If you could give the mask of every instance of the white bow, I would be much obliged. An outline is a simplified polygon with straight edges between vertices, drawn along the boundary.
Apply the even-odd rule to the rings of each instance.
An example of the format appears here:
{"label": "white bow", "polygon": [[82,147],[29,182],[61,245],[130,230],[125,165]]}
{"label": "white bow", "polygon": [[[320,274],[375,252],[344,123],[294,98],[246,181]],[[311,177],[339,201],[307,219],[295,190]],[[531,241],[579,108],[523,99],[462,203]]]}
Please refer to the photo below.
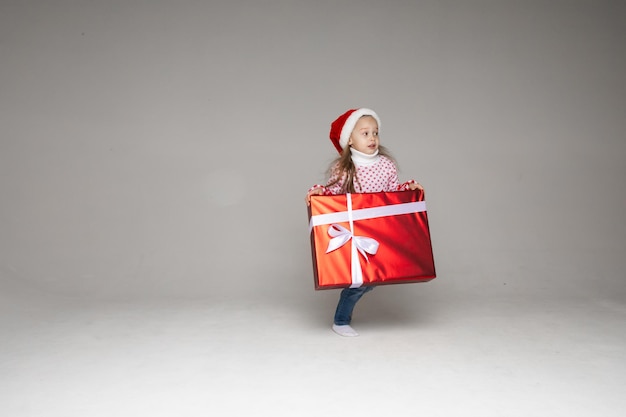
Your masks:
{"label": "white bow", "polygon": [[351,277],[352,281],[351,288],[355,288],[360,287],[363,283],[363,275],[362,268],[360,264],[357,251],[361,253],[369,263],[367,253],[374,255],[377,251],[379,244],[375,239],[367,237],[358,236],[354,236],[353,232],[338,224],[331,224],[328,230],[329,234],[332,238],[329,243],[326,254],[342,246],[350,240],[352,240],[351,249]]}
{"label": "white bow", "polygon": [[333,251],[341,247],[352,238],[357,249],[369,263],[369,261],[367,254],[375,255],[379,246],[379,242],[372,238],[361,236],[354,236],[352,232],[339,224],[331,224],[328,230],[328,233],[332,238],[329,243],[327,248],[326,253]]}

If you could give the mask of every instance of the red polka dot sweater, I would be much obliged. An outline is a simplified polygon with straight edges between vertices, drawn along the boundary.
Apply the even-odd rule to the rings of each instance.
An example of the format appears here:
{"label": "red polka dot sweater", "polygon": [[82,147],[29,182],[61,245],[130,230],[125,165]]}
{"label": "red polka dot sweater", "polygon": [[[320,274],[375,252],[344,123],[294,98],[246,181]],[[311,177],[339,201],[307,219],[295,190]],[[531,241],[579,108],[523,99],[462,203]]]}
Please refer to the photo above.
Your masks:
{"label": "red polka dot sweater", "polygon": [[[401,184],[399,182],[397,168],[394,162],[386,156],[380,155],[366,155],[351,148],[352,155],[352,159],[356,166],[356,175],[354,179],[354,187],[357,193],[376,192],[388,192],[409,190],[409,184],[416,182],[411,180]],[[323,188],[323,195],[336,195],[342,193],[344,183],[346,179],[344,174],[342,179],[333,184],[331,184],[336,180],[339,174],[333,169],[334,174],[332,174],[327,183],[333,185],[327,186],[323,186],[317,184],[310,188],[310,191],[316,188]]]}

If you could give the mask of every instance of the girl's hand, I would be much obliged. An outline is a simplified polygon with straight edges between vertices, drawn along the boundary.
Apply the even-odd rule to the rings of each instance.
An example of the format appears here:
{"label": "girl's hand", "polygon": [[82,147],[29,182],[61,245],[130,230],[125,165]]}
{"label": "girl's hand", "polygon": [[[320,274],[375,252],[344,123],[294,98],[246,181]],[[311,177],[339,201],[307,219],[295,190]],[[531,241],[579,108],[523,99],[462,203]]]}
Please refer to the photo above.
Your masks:
{"label": "girl's hand", "polygon": [[422,185],[416,182],[412,182],[414,183],[410,183],[409,186],[410,190],[415,190],[417,189],[422,190],[424,189]]}
{"label": "girl's hand", "polygon": [[320,187],[316,188],[315,188],[307,193],[305,200],[308,207],[310,204],[310,197],[313,195],[322,195],[323,193],[323,189]]}

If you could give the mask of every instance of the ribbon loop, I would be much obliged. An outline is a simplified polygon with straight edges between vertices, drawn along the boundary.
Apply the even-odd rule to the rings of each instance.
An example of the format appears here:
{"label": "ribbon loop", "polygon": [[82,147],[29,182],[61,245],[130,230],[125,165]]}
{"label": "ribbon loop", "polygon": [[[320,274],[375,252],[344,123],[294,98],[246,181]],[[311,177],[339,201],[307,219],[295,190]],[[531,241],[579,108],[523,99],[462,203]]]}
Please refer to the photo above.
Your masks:
{"label": "ribbon loop", "polygon": [[379,242],[372,238],[360,236],[353,236],[353,240],[354,240],[358,250],[363,255],[365,259],[369,262],[366,252],[372,255],[375,255],[377,251],[379,246]]}
{"label": "ribbon loop", "polygon": [[328,233],[332,238],[329,242],[326,252],[327,253],[331,252],[339,248],[349,241],[352,237],[352,234],[349,230],[342,226],[337,224],[331,224],[328,229]]}

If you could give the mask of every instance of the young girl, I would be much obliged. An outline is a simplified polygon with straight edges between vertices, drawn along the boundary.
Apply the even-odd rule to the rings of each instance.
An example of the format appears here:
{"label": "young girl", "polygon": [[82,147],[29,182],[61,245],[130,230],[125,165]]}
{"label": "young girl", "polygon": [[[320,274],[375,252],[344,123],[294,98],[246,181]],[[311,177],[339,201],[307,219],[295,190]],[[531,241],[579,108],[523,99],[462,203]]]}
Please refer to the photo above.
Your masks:
{"label": "young girl", "polygon": [[[308,206],[311,195],[333,195],[349,193],[388,192],[422,189],[421,185],[412,180],[399,184],[396,163],[385,148],[379,144],[380,119],[373,110],[365,108],[349,110],[340,116],[331,124],[330,139],[340,155],[331,165],[329,172],[329,179],[326,185],[315,185],[309,189],[305,199]],[[359,299],[367,292],[373,290],[373,286],[353,288],[345,288],[341,292],[334,318],[333,331],[342,336],[358,336],[357,332],[350,326],[353,310]]]}

